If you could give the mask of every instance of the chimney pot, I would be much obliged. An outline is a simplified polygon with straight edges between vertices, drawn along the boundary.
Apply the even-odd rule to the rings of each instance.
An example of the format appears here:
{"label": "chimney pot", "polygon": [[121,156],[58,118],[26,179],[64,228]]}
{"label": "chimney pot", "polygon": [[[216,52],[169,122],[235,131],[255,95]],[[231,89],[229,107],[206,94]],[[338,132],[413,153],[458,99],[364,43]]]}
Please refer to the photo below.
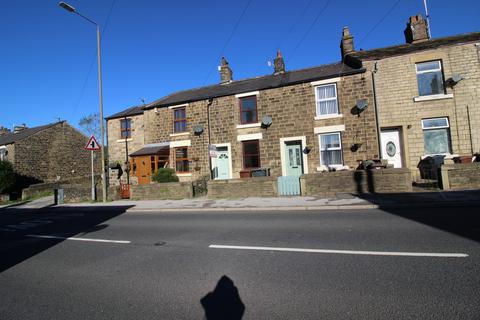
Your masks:
{"label": "chimney pot", "polygon": [[274,75],[285,73],[285,65],[284,60],[280,51],[281,50],[277,50],[277,55],[275,59],[274,60]]}
{"label": "chimney pot", "polygon": [[221,82],[222,84],[231,82],[233,78],[233,73],[229,66],[228,62],[225,57],[222,57],[221,60],[220,70],[220,74]]}
{"label": "chimney pot", "polygon": [[342,35],[341,44],[340,44],[342,60],[344,59],[346,55],[350,53],[355,52],[354,46],[353,37],[350,33],[348,26],[344,26],[342,31]]}

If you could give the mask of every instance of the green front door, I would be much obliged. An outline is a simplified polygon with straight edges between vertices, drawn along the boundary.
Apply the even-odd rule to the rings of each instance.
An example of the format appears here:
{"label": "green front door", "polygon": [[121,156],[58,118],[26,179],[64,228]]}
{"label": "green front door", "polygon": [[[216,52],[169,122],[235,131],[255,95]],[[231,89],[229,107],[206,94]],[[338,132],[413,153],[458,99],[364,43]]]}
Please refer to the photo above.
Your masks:
{"label": "green front door", "polygon": [[302,152],[301,149],[301,141],[292,141],[285,143],[285,150],[286,172],[286,176],[299,176],[303,174]]}

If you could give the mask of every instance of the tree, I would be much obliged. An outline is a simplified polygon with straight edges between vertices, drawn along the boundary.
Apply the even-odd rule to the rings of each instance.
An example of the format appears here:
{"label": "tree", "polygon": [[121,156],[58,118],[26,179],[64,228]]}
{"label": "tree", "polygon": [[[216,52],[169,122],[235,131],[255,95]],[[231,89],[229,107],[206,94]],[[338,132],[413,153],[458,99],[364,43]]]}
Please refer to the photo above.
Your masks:
{"label": "tree", "polygon": [[84,133],[85,133],[89,136],[93,135],[97,138],[101,138],[100,125],[100,117],[99,113],[92,113],[92,114],[82,117],[78,123]]}
{"label": "tree", "polygon": [[14,187],[15,181],[15,174],[12,166],[10,162],[1,160],[3,161],[0,161],[0,194],[9,192]]}

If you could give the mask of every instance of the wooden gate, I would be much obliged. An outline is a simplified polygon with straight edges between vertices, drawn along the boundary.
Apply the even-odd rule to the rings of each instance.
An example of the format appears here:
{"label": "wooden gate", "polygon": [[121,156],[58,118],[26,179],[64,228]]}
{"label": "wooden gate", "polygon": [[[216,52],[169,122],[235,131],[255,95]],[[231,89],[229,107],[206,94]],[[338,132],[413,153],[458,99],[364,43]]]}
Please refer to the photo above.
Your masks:
{"label": "wooden gate", "polygon": [[130,185],[126,184],[120,184],[120,195],[121,199],[129,199],[130,197]]}
{"label": "wooden gate", "polygon": [[278,177],[277,183],[278,187],[278,195],[283,196],[290,196],[299,195],[301,194],[300,183],[300,177],[298,176],[280,176],[282,177]]}

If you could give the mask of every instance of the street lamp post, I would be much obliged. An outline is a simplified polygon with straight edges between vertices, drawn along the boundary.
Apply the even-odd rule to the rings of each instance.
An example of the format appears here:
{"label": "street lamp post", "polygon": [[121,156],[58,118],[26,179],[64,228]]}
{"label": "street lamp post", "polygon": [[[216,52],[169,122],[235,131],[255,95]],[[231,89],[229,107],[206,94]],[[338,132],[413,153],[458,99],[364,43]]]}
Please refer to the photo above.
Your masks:
{"label": "street lamp post", "polygon": [[96,26],[97,34],[97,48],[98,70],[99,96],[100,121],[101,137],[101,165],[102,175],[101,173],[102,181],[102,196],[103,202],[106,202],[106,198],[107,194],[106,185],[105,159],[105,152],[104,148],[105,144],[104,136],[103,97],[102,82],[101,59],[101,50],[100,29],[98,24],[92,20],[76,11],[74,7],[70,5],[65,2],[59,2],[59,6],[72,13],[74,13]]}

